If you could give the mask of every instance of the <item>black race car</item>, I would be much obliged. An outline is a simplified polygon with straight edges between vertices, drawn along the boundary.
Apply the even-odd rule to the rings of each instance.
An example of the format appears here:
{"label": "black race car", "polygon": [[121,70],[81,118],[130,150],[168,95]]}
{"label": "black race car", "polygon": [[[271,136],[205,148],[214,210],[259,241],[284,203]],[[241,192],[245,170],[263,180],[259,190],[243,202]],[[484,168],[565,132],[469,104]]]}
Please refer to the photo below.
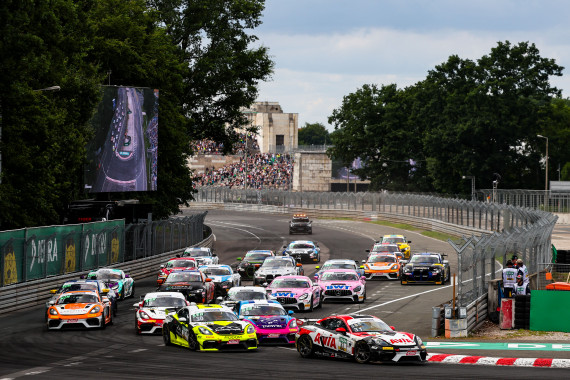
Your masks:
{"label": "black race car", "polygon": [[294,214],[292,219],[289,225],[289,234],[298,233],[303,233],[312,234],[312,223],[306,214]]}
{"label": "black race car", "polygon": [[444,284],[450,280],[450,268],[448,260],[443,259],[444,255],[438,253],[427,252],[423,253],[415,253],[409,261],[401,261],[402,265],[401,282],[402,285],[413,283],[420,283],[431,282],[437,284]]}
{"label": "black race car", "polygon": [[182,293],[189,302],[208,303],[214,301],[215,290],[215,286],[211,279],[198,270],[175,270],[170,273],[163,284],[158,287],[156,291],[161,291],[178,292]]}

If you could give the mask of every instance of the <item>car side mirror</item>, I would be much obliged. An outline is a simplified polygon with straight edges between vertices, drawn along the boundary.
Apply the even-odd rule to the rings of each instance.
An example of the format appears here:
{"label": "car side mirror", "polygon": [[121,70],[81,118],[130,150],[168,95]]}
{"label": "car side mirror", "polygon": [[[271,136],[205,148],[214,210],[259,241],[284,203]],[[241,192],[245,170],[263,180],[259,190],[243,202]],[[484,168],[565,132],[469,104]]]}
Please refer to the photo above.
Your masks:
{"label": "car side mirror", "polygon": [[219,303],[223,302],[223,298],[221,297],[217,297],[216,299],[216,303],[221,304]]}
{"label": "car side mirror", "polygon": [[293,315],[294,313],[294,311],[292,310],[288,310],[288,315]]}
{"label": "car side mirror", "polygon": [[262,287],[266,288],[268,285],[267,281],[266,283],[265,281],[262,285]]}
{"label": "car side mirror", "polygon": [[50,292],[52,294],[56,294],[57,290],[58,289],[51,289]]}
{"label": "car side mirror", "polygon": [[315,266],[315,269],[320,269],[320,266]]}
{"label": "car side mirror", "polygon": [[362,281],[366,281],[366,277],[365,276],[361,276],[361,278],[360,278]]}
{"label": "car side mirror", "polygon": [[166,267],[165,266],[163,263],[161,266],[160,264],[160,267],[161,269]]}
{"label": "car side mirror", "polygon": [[366,249],[365,252],[370,253],[370,250],[368,249]]}
{"label": "car side mirror", "polygon": [[342,327],[338,327],[340,328],[336,328],[336,330],[335,330],[337,333],[346,334],[346,329]]}
{"label": "car side mirror", "polygon": [[238,261],[242,261],[242,257],[237,257],[236,260]]}
{"label": "car side mirror", "polygon": [[364,260],[360,261],[364,264],[365,262],[366,264],[366,260],[362,259]]}
{"label": "car side mirror", "polygon": [[138,308],[140,307],[140,303],[135,303],[134,302],[133,307]]}
{"label": "car side mirror", "polygon": [[449,261],[447,260],[443,260],[443,264],[449,264]]}
{"label": "car side mirror", "polygon": [[55,303],[55,301],[53,300],[51,300],[47,303],[50,305],[54,305]]}
{"label": "car side mirror", "polygon": [[296,266],[298,267],[302,267],[302,264],[301,263],[297,263]]}
{"label": "car side mirror", "polygon": [[127,274],[126,273],[125,278],[130,278],[130,276],[131,275]]}
{"label": "car side mirror", "polygon": [[205,279],[205,282],[212,282],[212,279],[208,277]]}
{"label": "car side mirror", "polygon": [[181,322],[185,323],[187,322],[187,318],[183,317],[179,317],[178,319],[180,323]]}
{"label": "car side mirror", "polygon": [[396,330],[394,326],[390,326],[390,327],[393,331],[397,331]]}
{"label": "car side mirror", "polygon": [[409,244],[413,242],[410,240],[406,242]]}
{"label": "car side mirror", "polygon": [[217,254],[213,253],[212,255],[213,257],[217,257]]}

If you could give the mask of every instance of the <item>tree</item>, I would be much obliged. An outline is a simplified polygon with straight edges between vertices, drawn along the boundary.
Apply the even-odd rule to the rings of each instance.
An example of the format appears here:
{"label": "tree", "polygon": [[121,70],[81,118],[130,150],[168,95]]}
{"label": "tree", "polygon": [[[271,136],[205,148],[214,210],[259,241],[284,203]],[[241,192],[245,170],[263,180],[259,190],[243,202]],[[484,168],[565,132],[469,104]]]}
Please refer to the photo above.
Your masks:
{"label": "tree", "polygon": [[298,145],[325,145],[328,141],[330,144],[330,138],[329,133],[323,124],[319,123],[305,123],[304,127],[299,128],[298,133]]}

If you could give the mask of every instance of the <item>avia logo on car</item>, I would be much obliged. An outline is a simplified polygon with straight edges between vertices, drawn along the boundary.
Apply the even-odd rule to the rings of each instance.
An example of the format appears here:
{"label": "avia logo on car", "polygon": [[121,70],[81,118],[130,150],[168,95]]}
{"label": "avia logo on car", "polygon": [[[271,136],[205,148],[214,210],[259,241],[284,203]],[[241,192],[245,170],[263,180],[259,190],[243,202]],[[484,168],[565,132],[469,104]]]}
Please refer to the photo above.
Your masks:
{"label": "avia logo on car", "polygon": [[294,297],[294,294],[289,292],[276,292],[271,294],[275,297]]}
{"label": "avia logo on car", "polygon": [[401,338],[399,339],[390,339],[390,343],[395,344],[412,344],[415,342],[408,338]]}
{"label": "avia logo on car", "polygon": [[335,338],[331,336],[325,337],[318,333],[315,337],[314,342],[315,340],[315,343],[323,345],[323,346],[336,349],[337,348],[336,344],[336,340]]}
{"label": "avia logo on car", "polygon": [[337,290],[350,289],[350,286],[346,285],[327,285],[326,288],[328,290]]}

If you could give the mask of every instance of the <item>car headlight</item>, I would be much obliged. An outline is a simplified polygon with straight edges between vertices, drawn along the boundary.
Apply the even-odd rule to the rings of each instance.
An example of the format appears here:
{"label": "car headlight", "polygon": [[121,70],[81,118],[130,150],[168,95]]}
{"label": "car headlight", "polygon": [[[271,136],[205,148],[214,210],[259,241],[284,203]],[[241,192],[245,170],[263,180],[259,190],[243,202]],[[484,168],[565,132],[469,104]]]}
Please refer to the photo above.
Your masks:
{"label": "car headlight", "polygon": [[255,327],[254,329],[253,325],[249,324],[246,330],[246,331],[247,334],[251,334],[255,333]]}
{"label": "car headlight", "polygon": [[397,264],[393,264],[390,269],[393,270],[397,269],[398,265],[397,267]]}
{"label": "car headlight", "polygon": [[290,322],[289,327],[291,328],[295,328],[297,327],[297,323],[295,319],[294,319]]}
{"label": "car headlight", "polygon": [[50,308],[49,313],[51,315],[58,315],[58,313],[55,308]]}
{"label": "car headlight", "polygon": [[140,311],[139,314],[142,319],[151,319],[149,315],[145,312],[144,311]]}
{"label": "car headlight", "polygon": [[119,284],[116,284],[111,287],[113,290],[117,290],[119,288]]}
{"label": "car headlight", "polygon": [[411,272],[411,268],[409,267],[404,267],[403,272],[405,273],[409,273]]}
{"label": "car headlight", "polygon": [[382,346],[389,346],[389,344],[383,340],[381,339],[374,339],[374,341],[377,345]]}
{"label": "car headlight", "polygon": [[306,300],[308,298],[309,294],[307,293],[306,293],[302,295],[297,299],[302,300]]}
{"label": "car headlight", "polygon": [[361,286],[358,286],[352,290],[355,292],[360,292],[362,288]]}
{"label": "car headlight", "polygon": [[100,306],[96,306],[92,308],[89,313],[92,314],[99,313],[101,310]]}
{"label": "car headlight", "polygon": [[438,267],[432,269],[433,274],[434,273],[439,273],[441,269],[442,268],[436,268]]}
{"label": "car headlight", "polygon": [[198,327],[199,332],[204,335],[213,335],[213,332],[207,328],[205,327],[199,326],[201,327]]}

